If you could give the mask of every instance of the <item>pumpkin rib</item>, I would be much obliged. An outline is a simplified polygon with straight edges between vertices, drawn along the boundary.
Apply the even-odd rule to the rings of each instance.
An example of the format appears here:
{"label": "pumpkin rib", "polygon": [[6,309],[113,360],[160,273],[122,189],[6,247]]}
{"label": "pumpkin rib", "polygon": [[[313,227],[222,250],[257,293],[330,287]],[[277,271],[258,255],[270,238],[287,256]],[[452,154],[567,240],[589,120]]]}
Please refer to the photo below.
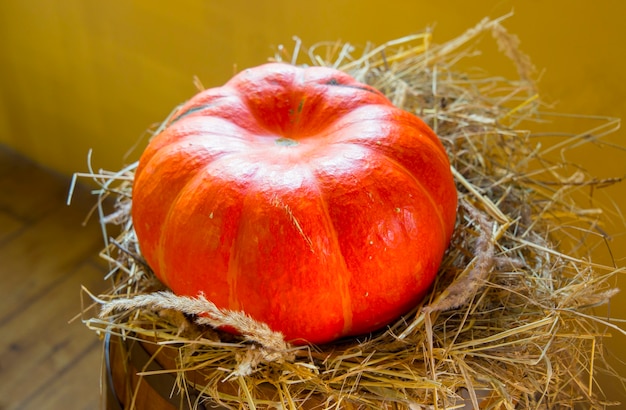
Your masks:
{"label": "pumpkin rib", "polygon": [[[383,136],[377,135],[372,138],[361,135],[343,140],[347,143],[352,143],[364,146],[377,152],[385,156],[390,156],[399,150],[398,143],[398,137],[389,138],[393,133],[389,132]],[[441,162],[449,163],[449,159],[443,146],[439,141],[431,138],[428,132],[424,132],[424,129],[416,127],[415,125],[407,124],[416,133],[410,137],[414,140],[407,148],[407,151],[411,151],[420,150],[425,151],[425,144],[428,148],[429,153],[436,155]],[[362,120],[359,125],[366,125],[370,120]],[[407,168],[407,172],[415,173]],[[381,143],[383,140],[386,144]]]}
{"label": "pumpkin rib", "polygon": [[[189,118],[182,123],[172,124],[150,142],[149,149],[146,149],[142,155],[142,159],[136,173],[138,176],[152,162],[153,157],[169,151],[175,147],[194,142],[199,146],[215,148],[217,146],[224,148],[220,140],[220,144],[211,145],[207,144],[207,137],[225,137],[237,141],[241,141],[249,144],[250,140],[249,138],[237,136],[243,131],[246,135],[249,132],[238,125],[218,117],[210,117],[212,122],[215,121],[212,128],[207,129],[206,124],[206,119],[202,118]],[[236,147],[240,149],[248,148],[250,145]],[[223,127],[230,125],[230,133]],[[196,153],[190,153],[189,155],[196,155]],[[180,151],[187,151],[184,148]]]}
{"label": "pumpkin rib", "polygon": [[[386,131],[383,138],[380,133],[374,131],[380,122],[392,123],[396,130],[402,130],[408,128],[415,131],[415,135],[411,138],[419,140],[419,144],[412,144],[417,145],[425,143],[432,147],[432,151],[437,153],[443,159],[447,162],[449,162],[445,149],[436,134],[418,117],[411,113],[402,110],[392,105],[378,103],[359,107],[339,118],[329,125],[326,133],[340,135],[341,141],[359,143],[366,140],[373,141],[375,137],[377,141],[386,139],[393,133],[389,130]],[[354,135],[348,135],[342,131],[347,131],[356,126],[358,131],[363,131],[367,135],[372,135],[372,137],[364,138],[361,133]],[[394,142],[398,138],[394,137]]]}
{"label": "pumpkin rib", "polygon": [[422,182],[409,170],[401,163],[387,155],[381,155],[385,160],[394,167],[401,170],[404,174],[408,175],[417,187],[424,193],[436,215],[438,216],[438,220],[441,227],[442,244],[443,242],[444,246],[447,242],[446,238],[446,234],[448,230],[448,227],[437,203],[433,197],[432,192],[426,188]]}
{"label": "pumpkin rib", "polygon": [[[278,213],[283,217],[291,204],[289,197],[290,198],[296,198],[288,192],[286,197],[271,199],[270,197],[255,189],[255,183],[247,187],[246,191],[240,190],[240,199],[239,203],[243,204],[241,208],[241,215],[238,220],[238,226],[232,231],[236,231],[233,235],[234,241],[230,244],[231,253],[231,257],[228,262],[230,266],[229,272],[226,274],[230,275],[241,276],[241,274],[236,267],[239,262],[236,255],[232,250],[237,249],[244,249],[248,245],[245,241],[250,239],[250,235],[254,230],[250,231],[248,227],[247,234],[243,234],[241,222],[250,218],[250,212],[255,212],[255,208],[258,204],[258,195],[265,195],[262,208],[268,208],[279,209]],[[241,304],[231,297],[229,309],[230,308],[234,309],[243,308],[244,311],[249,309],[249,305],[246,310],[246,306]],[[229,280],[231,293],[241,293],[242,291],[236,281]],[[290,225],[293,227],[292,219],[283,218],[282,225]],[[310,200],[321,204],[321,199],[316,195]],[[347,299],[342,302],[344,307],[350,307],[349,299]],[[281,299],[273,298],[265,298],[271,303],[272,303]],[[310,180],[314,177],[310,170],[308,180]],[[250,286],[244,284],[244,287],[253,287],[254,282],[250,282]],[[250,300],[258,302],[258,297]],[[337,335],[341,335],[341,329],[338,330]],[[327,227],[331,227],[330,223],[326,222]],[[268,218],[275,220],[270,214]],[[295,309],[293,314],[296,314],[298,309]],[[251,218],[256,221],[256,216]],[[256,318],[263,320],[261,316]],[[312,338],[317,335],[314,334],[310,337]],[[260,297],[264,294],[262,290]],[[176,205],[180,208],[180,203]],[[345,323],[344,318],[341,323]],[[347,327],[351,326],[348,322]],[[238,287],[237,291],[233,290]],[[341,325],[346,328],[345,324]],[[332,253],[332,249],[328,250]],[[279,283],[275,279],[274,282]],[[172,247],[174,244],[170,244]],[[251,292],[249,290],[245,292]],[[303,166],[305,168],[309,167]]]}
{"label": "pumpkin rib", "polygon": [[[162,222],[161,234],[159,238],[158,245],[158,249],[166,249],[170,248],[163,243],[167,239],[165,234],[170,226],[171,221],[174,220],[175,214],[179,209],[180,204],[190,191],[189,187],[197,183],[197,178],[204,178],[205,174],[211,168],[216,168],[216,162],[218,166],[220,161],[225,161],[240,154],[236,152],[227,154],[206,163],[201,167],[197,169],[195,175],[191,178],[179,189],[177,194],[169,207],[167,212]],[[161,276],[169,287],[168,273],[166,269],[164,269],[163,252],[160,252],[159,265],[161,273]]]}
{"label": "pumpkin rib", "polygon": [[[237,283],[238,275],[235,273],[239,273],[237,267],[232,265],[236,262],[236,250],[239,249],[239,243],[243,238],[240,234],[242,224],[245,218],[243,217],[239,217],[236,226],[233,230],[233,239],[229,251],[229,259],[227,263],[226,280],[228,292],[228,309],[239,310],[241,309],[241,303],[238,299],[237,294]],[[248,192],[243,192],[240,198],[241,208],[240,215],[245,216],[246,202]]]}
{"label": "pumpkin rib", "polygon": [[[400,168],[390,167],[384,157],[375,152],[371,154],[378,160],[374,161],[367,155],[358,161],[371,164],[371,171],[363,170],[367,175],[357,173],[349,175],[353,178],[347,191],[339,192],[330,184],[323,184],[324,198],[333,198],[334,217],[328,210],[329,217],[337,233],[339,248],[347,269],[352,274],[353,282],[350,290],[355,319],[359,326],[353,328],[349,335],[365,333],[377,329],[385,323],[374,320],[375,316],[363,316],[363,312],[382,307],[372,302],[377,299],[387,307],[377,312],[378,318],[382,317],[391,320],[408,310],[407,303],[413,304],[416,300],[408,299],[409,295],[401,290],[402,309],[397,305],[392,309],[394,288],[400,290],[402,282],[394,281],[385,286],[384,294],[369,279],[369,285],[361,286],[359,277],[368,278],[375,278],[392,268],[393,259],[400,251],[396,244],[406,249],[411,248],[417,252],[425,252],[429,256],[433,251],[426,248],[419,249],[407,244],[408,238],[416,233],[397,232],[403,239],[389,241],[391,254],[378,259],[376,254],[381,251],[387,240],[383,237],[377,238],[381,231],[367,226],[376,226],[384,220],[384,226],[395,232],[396,228],[388,223],[393,224],[396,200],[400,199],[397,195],[391,198],[387,197],[388,188],[384,183],[387,174],[391,172],[394,181],[402,180],[414,185],[410,190],[420,197],[430,194],[420,186],[413,184],[414,179]],[[386,211],[373,219],[368,219],[357,225],[342,223],[343,217],[360,213],[356,206],[366,197],[369,187],[373,188],[373,199],[385,201],[381,203],[362,203],[367,210],[372,205],[376,207],[383,206]],[[427,290],[418,278],[424,275],[432,276],[436,273],[428,265],[413,268],[405,264],[406,260],[399,260],[403,266],[397,273],[397,280],[412,274],[417,276],[411,287],[422,294]],[[349,231],[358,232],[357,236],[363,239],[363,246],[369,247],[373,242],[366,244],[365,239],[372,238],[376,243],[374,264],[381,264],[379,272],[368,260],[366,248],[354,247],[352,242],[355,238]],[[446,244],[440,244],[440,238],[445,235],[435,224],[435,229],[429,233],[422,231],[429,236],[433,236],[436,248],[441,248],[442,255]],[[356,144],[342,144],[358,147],[359,150],[372,152],[369,148]],[[425,204],[428,210],[427,214],[435,213],[431,218],[438,218],[432,206]],[[330,177],[328,172],[318,173],[318,180]],[[336,224],[343,225],[341,236]],[[408,205],[414,201],[405,199],[402,203]],[[346,251],[351,254],[349,264],[347,260]],[[376,298],[368,301],[367,293]],[[412,215],[416,216],[421,215],[413,209]],[[327,202],[326,208],[330,209],[331,205]],[[323,169],[318,163],[316,169]],[[342,204],[349,205],[346,209]],[[357,314],[359,307],[362,311]],[[435,256],[437,260],[441,255]],[[378,213],[376,209],[371,210]]]}
{"label": "pumpkin rib", "polygon": [[[406,151],[421,150],[437,156],[438,158],[430,157],[428,162],[431,166],[436,160],[440,162],[440,168],[435,167],[425,168],[430,170],[434,169],[438,169],[437,180],[449,176],[449,181],[444,182],[450,186],[443,189],[439,192],[432,190],[423,183],[421,178],[417,178],[422,174],[416,174],[415,170],[410,168],[406,164],[406,159],[399,158],[398,153],[403,151],[397,146],[393,146],[398,141],[383,138],[374,140],[369,138],[358,137],[349,141],[368,148],[391,161],[397,166],[401,167],[405,173],[409,174],[424,190],[436,209],[452,208],[451,213],[456,211],[456,199],[453,206],[447,202],[446,194],[453,191],[456,198],[456,191],[449,167],[449,159],[443,146],[440,142],[429,137],[430,132],[425,129],[413,127],[415,134],[411,137],[416,139],[411,144],[407,144]],[[437,213],[441,222],[443,223],[444,231],[450,236],[454,227],[454,222],[448,225],[446,222],[446,215],[438,211]],[[382,139],[387,144],[379,144]]]}
{"label": "pumpkin rib", "polygon": [[[154,232],[149,235],[150,239],[156,235],[159,239],[151,245],[151,249],[147,249],[147,243],[143,242],[142,250],[147,259],[152,257],[152,253],[161,247],[160,240],[165,228],[164,224],[173,208],[183,188],[197,176],[197,171],[205,166],[202,160],[205,156],[192,154],[195,150],[190,150],[182,145],[186,139],[190,137],[195,138],[195,135],[191,134],[171,143],[168,147],[180,145],[180,151],[157,149],[150,153],[150,157],[138,168],[135,176],[136,184],[143,186],[148,185],[152,190],[145,196],[147,189],[143,188],[140,194],[135,190],[133,214],[149,212],[153,215],[150,221],[154,225],[161,225],[157,228],[158,234]],[[168,175],[169,167],[165,166],[175,161],[186,173],[176,172],[175,176],[181,180],[180,191],[176,185],[172,186],[172,177]],[[138,223],[146,220],[141,218],[134,218],[135,230],[141,235],[145,228]],[[165,208],[167,210],[162,219],[154,218],[154,212]],[[177,193],[169,199],[169,195],[173,188]],[[160,183],[163,179],[171,182],[167,185]],[[163,263],[159,261],[159,270],[162,270]],[[166,137],[165,133],[160,135]],[[151,264],[155,262],[150,259]],[[145,178],[149,181],[144,182]],[[148,204],[144,205],[146,200]]]}
{"label": "pumpkin rib", "polygon": [[[398,151],[415,152],[420,150],[436,156],[436,158],[431,157],[429,163],[437,161],[442,164],[449,164],[449,159],[443,146],[437,136],[418,118],[407,112],[402,112],[402,115],[397,115],[398,108],[381,105],[381,110],[373,116],[372,110],[368,109],[364,114],[357,110],[353,111],[361,115],[365,114],[369,117],[364,119],[353,113],[341,118],[340,123],[335,123],[329,132],[342,134],[343,131],[352,131],[340,140],[331,142],[335,144],[340,143],[351,143],[366,147],[384,156],[398,158]],[[382,133],[375,129],[378,121],[390,121],[392,116],[395,129],[386,130]],[[397,130],[401,130],[401,126],[408,127],[412,132],[410,143],[406,143],[406,135],[402,134],[399,138]],[[439,171],[443,174],[449,174],[449,166],[445,165],[445,171],[442,167]],[[415,176],[415,170],[405,167],[408,172]],[[402,142],[403,150],[398,146],[398,142]],[[399,163],[403,163],[402,159],[395,159]],[[431,194],[435,193],[427,189]]]}
{"label": "pumpkin rib", "polygon": [[334,219],[330,214],[327,196],[320,187],[319,183],[319,179],[316,178],[316,189],[318,190],[320,202],[323,204],[324,217],[331,229],[333,234],[333,246],[340,257],[341,263],[341,267],[348,279],[345,279],[341,273],[336,274],[337,279],[341,281],[341,289],[344,289],[341,293],[342,303],[344,318],[344,324],[342,336],[352,335],[354,326],[353,322],[354,314],[354,302],[357,298],[353,294],[351,287],[351,283],[354,279],[354,274],[349,267],[339,233]]}
{"label": "pumpkin rib", "polygon": [[181,107],[167,125],[169,127],[174,125],[180,122],[195,118],[205,119],[208,118],[219,119],[232,124],[236,125],[247,133],[252,134],[260,133],[259,123],[249,114],[249,107],[247,107],[240,93],[232,87],[225,85],[221,87],[206,90],[199,93],[194,96]]}
{"label": "pumpkin rib", "polygon": [[[434,199],[434,193],[423,184],[416,176],[413,171],[408,168],[401,162],[392,156],[387,147],[378,145],[370,140],[365,140],[361,138],[356,138],[337,141],[333,141],[332,145],[336,146],[341,144],[352,145],[356,145],[362,147],[387,159],[394,167],[402,169],[403,173],[410,175],[413,180],[427,196],[432,206],[435,210],[442,228],[443,236],[443,241],[446,242],[446,233],[450,231],[450,227],[445,221],[444,215],[440,211],[439,203]],[[440,160],[449,161],[447,155],[442,151],[443,147],[439,149],[438,145],[428,139],[426,139],[433,149],[429,151],[440,155]]]}
{"label": "pumpkin rib", "polygon": [[[352,302],[353,298],[349,287],[349,283],[353,277],[352,273],[348,268],[344,253],[341,248],[337,229],[330,215],[328,202],[320,186],[318,176],[313,169],[310,170],[314,177],[312,180],[314,181],[318,199],[322,206],[324,219],[331,230],[333,247],[340,256],[341,267],[344,273],[349,279],[345,281],[343,275],[338,272],[336,276],[341,282],[341,290],[342,304],[344,316],[344,322],[343,335],[349,334],[353,326],[353,313]],[[347,306],[349,303],[349,309]]]}
{"label": "pumpkin rib", "polygon": [[445,149],[441,141],[435,132],[420,118],[413,113],[396,108],[394,111],[392,120],[395,126],[399,128],[406,127],[413,130],[418,130],[419,137],[426,139],[421,139],[421,141],[429,141],[429,143],[437,147],[436,151],[445,157],[446,162],[449,162]]}

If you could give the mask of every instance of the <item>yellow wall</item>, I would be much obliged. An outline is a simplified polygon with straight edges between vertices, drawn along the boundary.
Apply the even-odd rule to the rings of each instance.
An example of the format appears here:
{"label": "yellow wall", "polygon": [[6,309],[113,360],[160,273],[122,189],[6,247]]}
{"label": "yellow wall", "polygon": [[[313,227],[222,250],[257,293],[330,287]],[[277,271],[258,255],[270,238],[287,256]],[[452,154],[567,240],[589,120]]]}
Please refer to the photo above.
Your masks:
{"label": "yellow wall", "polygon": [[[369,40],[380,43],[436,24],[435,40],[446,41],[487,16],[499,16],[514,9],[516,14],[506,25],[521,37],[523,48],[545,72],[540,86],[547,98],[560,101],[559,110],[620,116],[625,112],[626,66],[622,43],[626,33],[622,19],[626,8],[620,0],[596,2],[570,0],[517,2],[509,0],[473,1],[448,0],[444,2],[337,0],[324,1],[190,0],[3,0],[0,4],[0,140],[46,165],[68,174],[84,168],[86,151],[93,147],[96,165],[118,169],[124,154],[148,125],[163,118],[175,104],[188,98],[193,93],[192,76],[197,75],[206,86],[220,85],[233,73],[233,64],[243,67],[262,63],[279,43],[292,44],[291,35],[298,35],[308,44],[318,41],[341,39],[361,44]],[[497,61],[492,71],[502,72],[502,62]]]}
{"label": "yellow wall", "polygon": [[[516,13],[506,24],[510,31],[519,35],[524,49],[543,72],[539,86],[546,100],[558,102],[557,110],[567,112],[626,117],[626,56],[624,52],[626,3],[620,0],[586,1],[576,0],[402,1],[333,0],[327,1],[251,0],[1,0],[0,6],[0,142],[24,153],[38,162],[66,174],[85,170],[86,152],[93,147],[94,166],[117,170],[125,163],[124,156],[150,124],[162,120],[176,104],[190,97],[195,90],[191,80],[196,74],[206,86],[220,85],[231,76],[234,64],[244,67],[263,63],[277,44],[292,45],[291,35],[299,35],[307,45],[322,40],[340,39],[360,44],[370,41],[378,43],[414,32],[435,24],[435,41],[442,42],[457,35],[486,16],[500,16],[514,9]],[[626,176],[626,152],[595,148],[570,152],[568,159],[577,161],[600,176]],[[626,239],[623,234],[617,236],[612,251],[625,265]],[[626,189],[623,184],[608,191],[626,213]],[[493,60],[486,69],[495,73],[512,73],[512,68],[503,60]],[[625,317],[626,297],[622,296],[612,307],[613,314]],[[618,221],[605,229],[610,233],[624,233],[626,226]],[[608,141],[626,145],[624,132],[609,136]],[[561,120],[563,129],[577,127],[577,123]],[[622,337],[612,344],[621,351],[626,339]],[[608,261],[607,251],[600,250],[597,258]],[[137,158],[136,152],[126,162]]]}

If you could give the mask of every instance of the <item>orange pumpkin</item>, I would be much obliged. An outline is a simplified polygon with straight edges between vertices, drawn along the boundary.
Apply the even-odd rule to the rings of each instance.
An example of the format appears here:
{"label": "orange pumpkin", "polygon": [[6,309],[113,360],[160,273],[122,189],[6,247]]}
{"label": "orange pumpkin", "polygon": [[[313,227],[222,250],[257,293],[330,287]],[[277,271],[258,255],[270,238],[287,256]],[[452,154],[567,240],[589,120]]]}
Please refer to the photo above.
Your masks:
{"label": "orange pumpkin", "polygon": [[393,106],[383,94],[340,71],[321,67],[302,68],[280,63],[270,63],[240,72],[223,86],[200,92],[177,111],[164,130],[151,141],[139,161],[134,180],[132,215],[141,252],[159,279],[177,294],[194,296],[202,293],[219,307],[243,311],[285,335],[287,341],[325,343],[343,336],[363,334],[383,327],[418,303],[431,286],[453,231],[456,215],[457,195],[446,153],[436,134],[418,117]]}

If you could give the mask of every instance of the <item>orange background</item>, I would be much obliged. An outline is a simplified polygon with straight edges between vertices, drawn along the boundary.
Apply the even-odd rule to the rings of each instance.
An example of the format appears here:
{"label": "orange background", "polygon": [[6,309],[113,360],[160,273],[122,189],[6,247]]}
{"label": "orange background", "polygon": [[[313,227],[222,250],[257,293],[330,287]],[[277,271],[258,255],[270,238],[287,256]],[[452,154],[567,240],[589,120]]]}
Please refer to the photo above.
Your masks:
{"label": "orange background", "polygon": [[[619,0],[592,2],[578,0],[408,1],[332,0],[328,1],[184,0],[3,0],[0,4],[0,141],[47,167],[67,175],[86,170],[87,151],[92,148],[94,167],[115,170],[135,159],[147,141],[139,137],[148,126],[163,119],[175,105],[194,94],[193,76],[197,76],[207,88],[224,83],[232,74],[235,66],[242,68],[263,63],[279,43],[291,48],[295,34],[307,44],[339,39],[359,45],[369,42],[380,43],[434,26],[434,41],[440,43],[455,37],[487,16],[497,17],[514,10],[514,15],[504,25],[520,37],[522,50],[530,55],[540,72],[539,88],[543,99],[554,104],[558,112],[626,117],[626,56],[624,52],[626,3]],[[580,164],[599,177],[626,176],[626,152],[587,144],[582,149],[567,151],[567,159]],[[626,265],[626,227],[622,218],[614,217],[602,228],[613,236],[612,251],[620,266]],[[515,70],[506,59],[488,57],[497,54],[490,38],[486,37],[481,42],[490,53],[481,62],[482,68],[494,74],[513,75]],[[602,191],[626,212],[626,188],[623,183]],[[585,131],[588,124],[577,120],[557,119],[552,129]],[[611,304],[612,315],[625,318],[626,295],[618,295]],[[626,337],[616,336],[607,343],[623,361]],[[623,131],[605,137],[606,142],[626,145]],[[595,258],[602,263],[612,263],[607,248],[599,248]],[[139,148],[126,158],[125,154],[137,143]],[[626,375],[626,368],[614,360],[615,365]],[[607,386],[615,391],[617,384]]]}

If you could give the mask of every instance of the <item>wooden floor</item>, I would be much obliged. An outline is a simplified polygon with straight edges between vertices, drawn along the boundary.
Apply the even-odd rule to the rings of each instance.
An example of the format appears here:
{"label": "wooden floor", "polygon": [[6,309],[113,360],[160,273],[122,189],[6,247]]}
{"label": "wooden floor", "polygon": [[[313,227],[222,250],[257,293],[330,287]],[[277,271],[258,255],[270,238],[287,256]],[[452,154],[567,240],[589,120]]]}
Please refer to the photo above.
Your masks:
{"label": "wooden floor", "polygon": [[41,169],[27,160],[0,146],[0,410],[21,409],[101,409],[100,384],[102,345],[96,334],[87,329],[80,320],[69,321],[81,312],[81,285],[95,292],[103,291],[105,267],[97,255],[103,243],[98,223],[94,220],[83,226],[82,222],[96,198],[83,188],[76,192],[71,207],[65,204],[69,184],[68,180]]}

